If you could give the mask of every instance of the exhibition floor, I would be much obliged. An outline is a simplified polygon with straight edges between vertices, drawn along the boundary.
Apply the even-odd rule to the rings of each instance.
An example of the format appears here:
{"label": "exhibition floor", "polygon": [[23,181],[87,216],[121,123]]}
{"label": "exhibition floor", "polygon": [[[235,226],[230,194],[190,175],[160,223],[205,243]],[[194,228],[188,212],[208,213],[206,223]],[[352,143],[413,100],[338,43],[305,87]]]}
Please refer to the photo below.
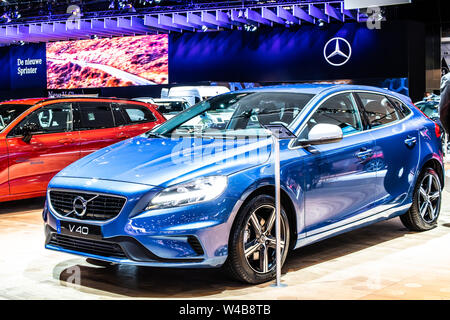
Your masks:
{"label": "exhibition floor", "polygon": [[429,232],[415,233],[407,231],[398,218],[377,224],[330,239],[293,252],[288,258],[284,271],[289,271],[283,277],[286,288],[279,289],[271,287],[270,283],[254,286],[240,284],[226,278],[221,270],[177,270],[122,266],[109,268],[98,267],[88,264],[84,258],[45,250],[43,246],[44,238],[41,214],[43,198],[10,203],[2,203],[0,207],[0,242],[2,246],[0,261],[0,299],[109,299],[144,298],[159,299],[172,298],[195,299],[410,299],[450,299],[450,193],[444,191],[443,204],[439,227]]}

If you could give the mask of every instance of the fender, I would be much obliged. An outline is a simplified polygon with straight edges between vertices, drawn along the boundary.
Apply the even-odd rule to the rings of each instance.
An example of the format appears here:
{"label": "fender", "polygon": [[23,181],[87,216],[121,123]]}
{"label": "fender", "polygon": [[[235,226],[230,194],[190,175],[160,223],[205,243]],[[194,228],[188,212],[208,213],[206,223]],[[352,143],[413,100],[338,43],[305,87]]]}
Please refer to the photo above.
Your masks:
{"label": "fender", "polygon": [[444,175],[445,177],[444,171],[445,173],[444,165],[439,155],[435,153],[425,156],[419,163],[418,169],[416,175],[416,177],[414,179],[414,185],[416,184],[418,177],[425,164],[426,163],[431,160],[435,160],[440,164],[441,172],[438,172],[438,175],[439,173],[441,179],[442,187],[444,187],[445,178]]}
{"label": "fender", "polygon": [[[296,193],[291,189],[282,184],[281,187],[281,193],[287,196],[293,206],[295,213],[294,215],[295,219],[295,228],[297,236],[297,241],[300,237],[300,231],[304,229],[304,193],[302,189],[299,193],[298,200]],[[227,223],[233,226],[237,214],[247,200],[249,200],[250,196],[260,189],[270,187],[275,189],[275,183],[274,178],[266,177],[255,182],[246,188],[239,200],[236,203],[228,219]],[[305,233],[302,233],[303,237],[305,236]]]}

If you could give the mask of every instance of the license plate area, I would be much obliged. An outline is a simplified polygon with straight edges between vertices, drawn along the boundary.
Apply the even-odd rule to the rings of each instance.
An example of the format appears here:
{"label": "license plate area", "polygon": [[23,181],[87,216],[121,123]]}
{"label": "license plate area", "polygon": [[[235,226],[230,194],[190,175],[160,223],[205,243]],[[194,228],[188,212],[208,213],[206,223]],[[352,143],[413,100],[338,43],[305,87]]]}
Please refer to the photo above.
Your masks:
{"label": "license plate area", "polygon": [[65,221],[60,221],[61,230],[61,234],[66,235],[82,238],[101,240],[103,238],[102,235],[101,227],[96,225],[90,225],[81,223]]}

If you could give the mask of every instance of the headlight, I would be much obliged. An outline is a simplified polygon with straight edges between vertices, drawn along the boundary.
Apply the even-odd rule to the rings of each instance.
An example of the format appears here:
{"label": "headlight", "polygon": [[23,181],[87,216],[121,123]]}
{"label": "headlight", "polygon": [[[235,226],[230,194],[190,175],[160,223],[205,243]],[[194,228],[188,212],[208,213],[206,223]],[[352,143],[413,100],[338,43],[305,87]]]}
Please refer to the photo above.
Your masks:
{"label": "headlight", "polygon": [[184,183],[167,188],[162,191],[153,198],[145,210],[174,207],[193,204],[208,201],[216,198],[224,192],[227,186],[227,177],[223,176],[211,176],[200,178]]}

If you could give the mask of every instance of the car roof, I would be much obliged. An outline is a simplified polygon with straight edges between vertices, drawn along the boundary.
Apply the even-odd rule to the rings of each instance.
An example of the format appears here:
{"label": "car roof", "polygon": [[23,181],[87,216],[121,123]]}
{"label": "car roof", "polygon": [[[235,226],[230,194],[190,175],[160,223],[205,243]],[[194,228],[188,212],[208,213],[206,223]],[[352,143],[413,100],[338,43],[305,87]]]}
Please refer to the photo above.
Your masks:
{"label": "car roof", "polygon": [[32,105],[45,101],[54,101],[75,100],[107,100],[116,101],[139,102],[143,102],[141,101],[133,100],[124,98],[108,97],[93,97],[67,96],[68,97],[48,98],[30,98],[13,100],[5,101],[1,102],[0,104],[17,104]]}
{"label": "car roof", "polygon": [[4,101],[0,103],[1,104],[16,104],[29,105],[33,105],[41,101],[46,100],[43,98],[30,98],[28,99],[21,99]]}
{"label": "car roof", "polygon": [[215,94],[220,93],[225,93],[230,92],[230,88],[223,86],[177,86],[179,87],[174,87],[170,88],[169,93],[169,98],[172,93],[183,92],[197,92],[201,94],[207,93],[211,93]]}
{"label": "car roof", "polygon": [[174,97],[170,98],[153,98],[152,100],[156,102],[173,101],[181,101],[185,102],[187,101],[183,98],[177,97]]}
{"label": "car roof", "polygon": [[250,88],[241,90],[239,91],[247,92],[251,91],[252,92],[288,92],[299,93],[314,94],[318,94],[325,90],[335,86],[330,84],[291,84],[287,85],[281,85],[269,86]]}
{"label": "car roof", "polygon": [[263,87],[251,88],[242,90],[239,92],[287,92],[298,93],[311,94],[316,95],[324,93],[331,93],[350,90],[355,91],[371,91],[379,93],[393,95],[399,98],[403,99],[410,100],[410,98],[406,96],[400,94],[389,90],[376,87],[368,86],[357,85],[337,84],[291,84],[287,85],[280,85]]}

